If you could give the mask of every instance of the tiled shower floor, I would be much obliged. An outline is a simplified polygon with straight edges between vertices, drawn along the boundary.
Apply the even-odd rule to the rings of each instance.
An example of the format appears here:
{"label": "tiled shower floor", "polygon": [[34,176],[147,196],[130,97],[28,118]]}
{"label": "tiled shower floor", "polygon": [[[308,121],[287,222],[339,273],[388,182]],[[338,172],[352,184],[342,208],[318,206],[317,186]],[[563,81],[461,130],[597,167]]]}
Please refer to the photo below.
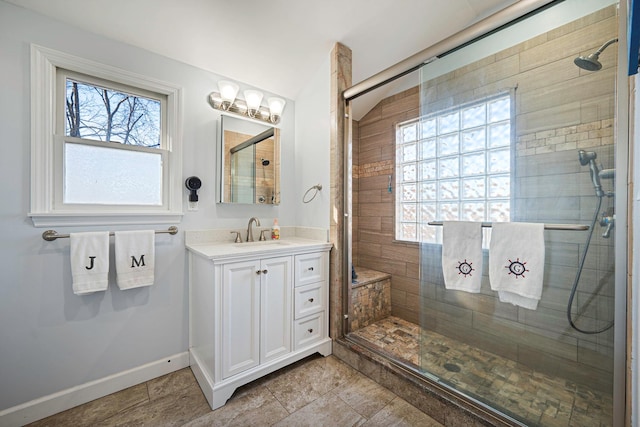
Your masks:
{"label": "tiled shower floor", "polygon": [[[572,382],[540,373],[518,363],[427,330],[424,334],[426,352],[422,361],[424,369],[455,388],[523,421],[528,425],[547,426],[573,426],[612,426],[612,400],[611,396]],[[420,326],[392,316],[351,333],[357,340],[367,342],[379,350],[418,368],[420,364]]]}

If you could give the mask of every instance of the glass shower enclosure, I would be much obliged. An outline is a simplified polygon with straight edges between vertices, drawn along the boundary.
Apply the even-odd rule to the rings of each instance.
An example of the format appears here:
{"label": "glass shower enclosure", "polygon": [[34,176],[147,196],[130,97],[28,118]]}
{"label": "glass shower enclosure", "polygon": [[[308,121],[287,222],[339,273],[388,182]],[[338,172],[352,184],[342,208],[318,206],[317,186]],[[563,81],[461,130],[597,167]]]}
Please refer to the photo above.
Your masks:
{"label": "glass shower enclosure", "polygon": [[[386,176],[363,188],[368,166],[386,162],[362,151],[375,120],[365,116],[353,133],[355,169],[361,174],[354,179],[354,258],[357,271],[379,270],[383,277],[389,276],[391,308],[384,319],[366,324],[357,318],[358,307],[352,307],[350,336],[375,348],[467,398],[524,425],[613,425],[614,354],[625,350],[614,346],[614,319],[616,303],[616,211],[623,202],[616,200],[616,103],[618,15],[617,1],[565,1],[433,60],[421,68],[417,97],[420,103],[394,119],[393,194],[378,201],[392,206],[392,231],[376,235],[379,257],[373,256],[367,238],[374,223],[363,195],[375,195],[369,185],[387,185]],[[542,294],[533,308],[502,301],[489,280],[491,225],[498,222],[545,223]],[[442,268],[459,267],[466,261],[461,258],[456,266],[442,266],[442,221],[482,221],[482,261],[467,270],[480,276],[480,292],[446,289]],[[389,251],[401,251],[407,259],[417,258],[419,274],[408,265],[403,270],[389,258]],[[390,107],[403,94],[381,102]],[[384,295],[374,299],[375,310],[385,299]],[[414,339],[394,356],[393,349]],[[351,301],[355,293],[362,292],[352,285]]]}

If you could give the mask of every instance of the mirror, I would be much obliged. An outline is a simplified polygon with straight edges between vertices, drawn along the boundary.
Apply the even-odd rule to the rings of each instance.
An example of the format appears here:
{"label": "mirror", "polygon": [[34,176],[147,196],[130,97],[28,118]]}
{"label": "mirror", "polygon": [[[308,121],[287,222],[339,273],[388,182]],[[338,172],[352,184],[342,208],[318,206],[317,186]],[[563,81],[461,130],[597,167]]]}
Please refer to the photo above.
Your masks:
{"label": "mirror", "polygon": [[280,201],[280,129],[263,125],[259,123],[230,116],[222,115],[220,128],[219,173],[219,203],[263,204],[278,205]]}

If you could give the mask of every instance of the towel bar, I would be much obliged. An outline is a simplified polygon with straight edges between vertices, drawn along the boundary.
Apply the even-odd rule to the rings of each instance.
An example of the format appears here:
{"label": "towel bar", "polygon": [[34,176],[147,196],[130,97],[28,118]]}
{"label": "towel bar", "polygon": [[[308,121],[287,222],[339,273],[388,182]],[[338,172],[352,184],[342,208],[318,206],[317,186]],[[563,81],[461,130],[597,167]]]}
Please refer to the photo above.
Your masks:
{"label": "towel bar", "polygon": [[[53,241],[59,238],[68,238],[71,236],[68,234],[59,234],[54,230],[48,230],[42,233],[42,238],[47,241]],[[178,230],[177,226],[170,226],[167,230],[163,230],[155,231],[156,234],[162,234],[167,233],[173,235],[177,234]],[[109,235],[112,236],[114,235],[114,232],[110,232]]]}
{"label": "towel bar", "polygon": [[[544,229],[549,230],[575,231],[582,231],[589,230],[589,226],[585,225],[561,224],[544,224]],[[433,226],[442,226],[444,221],[433,221],[428,223],[428,225]],[[487,228],[493,227],[491,222],[482,222],[482,227]]]}

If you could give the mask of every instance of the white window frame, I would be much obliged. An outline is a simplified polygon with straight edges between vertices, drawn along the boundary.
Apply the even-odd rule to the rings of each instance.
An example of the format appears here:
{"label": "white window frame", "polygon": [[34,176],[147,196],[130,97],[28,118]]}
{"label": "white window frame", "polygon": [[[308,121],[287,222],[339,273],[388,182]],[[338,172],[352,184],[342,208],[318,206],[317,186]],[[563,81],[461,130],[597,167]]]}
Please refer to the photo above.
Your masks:
{"label": "white window frame", "polygon": [[[117,68],[40,46],[31,45],[31,208],[28,214],[36,227],[84,225],[139,224],[169,224],[179,222],[182,216],[182,146],[180,142],[182,115],[182,90],[178,86]],[[163,166],[163,202],[162,206],[78,205],[63,205],[61,187],[63,167],[60,151],[65,139],[64,135],[57,134],[56,122],[61,114],[58,99],[57,74],[66,70],[159,94],[167,98],[163,117],[166,121],[164,139],[165,160],[167,164]]]}

